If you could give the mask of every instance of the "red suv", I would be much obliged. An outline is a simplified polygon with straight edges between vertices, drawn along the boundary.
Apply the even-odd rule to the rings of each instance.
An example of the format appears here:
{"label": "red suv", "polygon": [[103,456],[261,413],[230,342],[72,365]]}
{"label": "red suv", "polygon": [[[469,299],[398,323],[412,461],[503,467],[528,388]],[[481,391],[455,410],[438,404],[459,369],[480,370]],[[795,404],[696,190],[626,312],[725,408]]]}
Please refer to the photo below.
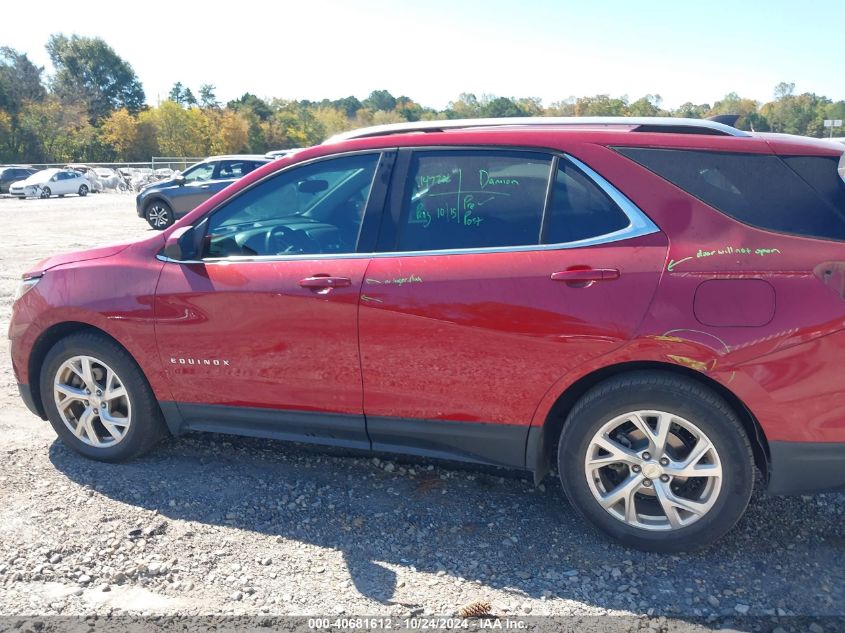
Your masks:
{"label": "red suv", "polygon": [[845,488],[845,165],[841,147],[804,138],[743,132],[716,122],[678,119],[532,119],[429,122],[357,130],[264,166],[207,200],[165,232],[146,239],[46,259],[25,275],[10,325],[13,362],[22,397],[33,413],[48,420],[65,443],[89,458],[115,462],[138,456],[168,434],[213,431],[526,468],[539,482],[555,465],[572,506],[602,530],[627,545],[658,551],[690,549],[710,543],[734,526],[749,502],[757,469],[772,494],[815,492]]}

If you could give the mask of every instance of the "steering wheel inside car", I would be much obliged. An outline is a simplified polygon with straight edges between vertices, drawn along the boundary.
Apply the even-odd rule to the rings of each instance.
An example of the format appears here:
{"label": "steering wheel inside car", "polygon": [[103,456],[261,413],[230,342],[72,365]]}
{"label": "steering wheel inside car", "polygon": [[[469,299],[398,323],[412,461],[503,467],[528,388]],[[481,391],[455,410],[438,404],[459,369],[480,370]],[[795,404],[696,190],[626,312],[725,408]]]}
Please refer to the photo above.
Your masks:
{"label": "steering wheel inside car", "polygon": [[292,229],[283,225],[279,225],[272,228],[267,234],[265,238],[265,252],[269,255],[273,254],[294,253],[320,253],[319,245],[304,232]]}

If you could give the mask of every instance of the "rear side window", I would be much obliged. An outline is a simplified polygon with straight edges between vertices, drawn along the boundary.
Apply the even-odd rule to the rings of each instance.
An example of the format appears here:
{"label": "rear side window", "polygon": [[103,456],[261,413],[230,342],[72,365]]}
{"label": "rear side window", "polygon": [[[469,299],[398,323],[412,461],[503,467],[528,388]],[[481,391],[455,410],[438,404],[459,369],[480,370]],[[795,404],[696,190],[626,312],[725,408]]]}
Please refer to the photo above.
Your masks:
{"label": "rear side window", "polygon": [[544,239],[544,243],[551,244],[571,242],[606,235],[626,228],[630,223],[629,219],[622,211],[597,185],[571,164],[561,160],[554,183]]}
{"label": "rear side window", "polygon": [[[810,237],[845,240],[845,207],[841,188],[843,184],[837,173],[837,160],[833,159],[828,163],[821,157],[782,158],[778,156],[666,149],[616,147],[617,151],[727,215],[740,221],[763,229]],[[829,177],[823,174],[825,168],[829,169]]]}
{"label": "rear side window", "polygon": [[550,174],[551,158],[542,154],[478,151],[417,152],[413,157],[401,215],[397,251],[410,251],[535,245],[539,243],[541,223]]}

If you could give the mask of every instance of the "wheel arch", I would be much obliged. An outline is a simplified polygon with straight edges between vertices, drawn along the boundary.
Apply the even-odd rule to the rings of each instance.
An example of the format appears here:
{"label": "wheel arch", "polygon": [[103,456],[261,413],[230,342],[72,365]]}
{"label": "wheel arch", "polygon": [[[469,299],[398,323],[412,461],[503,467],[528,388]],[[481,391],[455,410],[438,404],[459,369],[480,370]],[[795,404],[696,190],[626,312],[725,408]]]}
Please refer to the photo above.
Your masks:
{"label": "wheel arch", "polygon": [[33,401],[38,413],[42,418],[46,420],[46,413],[43,406],[40,390],[41,374],[45,358],[52,347],[61,340],[73,334],[84,333],[92,333],[106,338],[121,348],[138,368],[145,381],[149,386],[149,381],[143,369],[138,364],[131,352],[117,339],[106,331],[89,323],[77,321],[68,321],[55,324],[45,329],[34,342],[27,364]]}
{"label": "wheel arch", "polygon": [[723,397],[739,418],[752,446],[755,465],[762,474],[764,481],[768,481],[770,457],[769,446],[763,430],[753,413],[737,395],[717,381],[695,370],[677,365],[655,361],[639,361],[622,363],[601,368],[582,377],[570,385],[554,402],[542,426],[532,426],[529,430],[526,448],[526,467],[534,473],[535,483],[539,483],[551,469],[559,438],[570,410],[585,393],[605,380],[624,374],[639,371],[656,371],[694,381],[711,389]]}
{"label": "wheel arch", "polygon": [[155,203],[162,203],[168,207],[172,212],[173,208],[171,203],[169,200],[159,193],[156,193],[144,202],[143,207],[145,217],[151,205]]}

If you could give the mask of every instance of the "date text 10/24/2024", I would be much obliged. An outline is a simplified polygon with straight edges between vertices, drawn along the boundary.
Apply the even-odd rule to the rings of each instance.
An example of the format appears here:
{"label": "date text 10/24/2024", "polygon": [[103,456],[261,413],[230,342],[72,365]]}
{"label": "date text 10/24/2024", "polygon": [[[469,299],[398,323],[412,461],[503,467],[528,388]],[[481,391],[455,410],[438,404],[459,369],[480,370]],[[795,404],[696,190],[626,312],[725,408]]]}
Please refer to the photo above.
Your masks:
{"label": "date text 10/24/2024", "polygon": [[[428,228],[435,221],[453,222],[461,226],[470,227],[479,227],[484,219],[477,214],[477,209],[496,196],[502,195],[509,196],[510,193],[490,190],[492,186],[509,187],[518,187],[520,183],[517,178],[491,175],[487,170],[478,169],[479,190],[462,190],[463,180],[462,169],[456,169],[453,174],[439,174],[416,177],[417,192],[421,193],[432,186],[456,183],[457,187],[455,191],[428,194],[418,201],[414,208],[414,222],[422,223],[424,228]],[[444,196],[445,200],[433,209],[428,209],[426,202],[431,199]],[[484,194],[485,200],[475,199],[478,194]]]}

